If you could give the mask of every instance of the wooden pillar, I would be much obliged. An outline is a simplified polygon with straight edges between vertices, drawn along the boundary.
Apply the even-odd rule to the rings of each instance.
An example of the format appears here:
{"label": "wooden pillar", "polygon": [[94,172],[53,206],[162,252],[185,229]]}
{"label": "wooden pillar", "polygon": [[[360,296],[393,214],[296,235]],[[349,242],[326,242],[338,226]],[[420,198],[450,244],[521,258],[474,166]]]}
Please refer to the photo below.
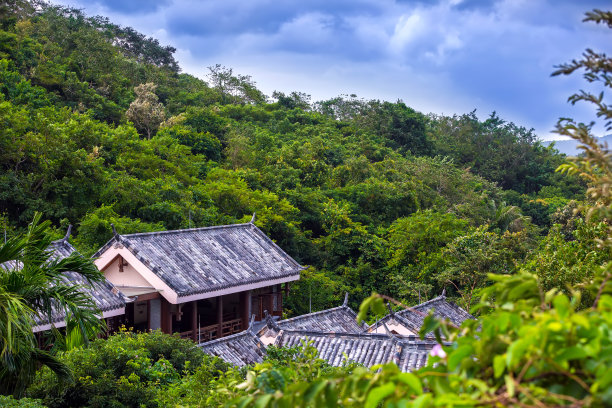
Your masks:
{"label": "wooden pillar", "polygon": [[197,343],[198,341],[198,302],[197,300],[192,302],[192,317],[191,315],[192,323],[192,337],[193,341]]}
{"label": "wooden pillar", "polygon": [[168,334],[172,334],[172,315],[170,312],[170,304],[167,300],[162,298],[161,301],[161,326],[162,332]]}
{"label": "wooden pillar", "polygon": [[147,328],[150,332],[151,328],[151,304],[150,300],[147,300],[147,318],[146,316],[147,324]]}
{"label": "wooden pillar", "polygon": [[222,296],[218,296],[217,299],[217,313],[218,333],[218,338],[223,337],[222,329],[223,317],[223,301]]}
{"label": "wooden pillar", "polygon": [[240,317],[242,320],[241,326],[244,331],[248,328],[250,319],[251,299],[251,290],[240,293]]}

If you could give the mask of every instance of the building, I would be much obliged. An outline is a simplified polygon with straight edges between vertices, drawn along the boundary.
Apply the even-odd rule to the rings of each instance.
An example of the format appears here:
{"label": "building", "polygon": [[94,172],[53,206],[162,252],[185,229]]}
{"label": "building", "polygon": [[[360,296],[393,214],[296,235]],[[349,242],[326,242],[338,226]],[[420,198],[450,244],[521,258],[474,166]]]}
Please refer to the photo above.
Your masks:
{"label": "building", "polygon": [[169,231],[120,235],[113,228],[114,236],[94,255],[96,264],[108,280],[122,293],[135,301],[127,304],[125,316],[118,318],[123,323],[137,330],[160,329],[166,333],[179,332],[181,336],[199,342],[216,339],[240,332],[248,328],[249,316],[255,315],[255,321],[263,320],[265,310],[275,316],[282,316],[283,297],[288,291],[289,283],[298,279],[303,268],[254,225],[253,218],[249,223]]}
{"label": "building", "polygon": [[350,362],[369,367],[394,361],[403,372],[409,372],[426,365],[429,354],[437,343],[431,335],[422,340],[417,336],[424,319],[431,310],[439,318],[447,320],[458,326],[465,320],[474,317],[447,299],[443,295],[408,309],[397,312],[392,312],[371,326],[357,323],[355,312],[348,307],[348,293],[343,304],[338,307],[311,313],[284,320],[277,320],[272,316],[266,316],[265,325],[255,333],[252,323],[246,331],[222,339],[198,344],[205,353],[219,357],[234,365],[243,366],[263,361],[268,346],[291,347],[309,344],[317,350],[320,357],[333,366],[341,366]]}

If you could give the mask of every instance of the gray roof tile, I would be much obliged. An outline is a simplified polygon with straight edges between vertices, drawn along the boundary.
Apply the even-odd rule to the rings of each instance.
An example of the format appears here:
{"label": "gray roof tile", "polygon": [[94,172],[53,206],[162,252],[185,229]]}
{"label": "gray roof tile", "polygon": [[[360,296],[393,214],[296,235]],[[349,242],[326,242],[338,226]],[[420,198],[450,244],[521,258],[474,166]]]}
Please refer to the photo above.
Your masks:
{"label": "gray roof tile", "polygon": [[340,366],[346,362],[350,361],[358,363],[368,367],[389,362],[395,362],[403,372],[415,370],[425,365],[430,351],[436,343],[435,341],[421,340],[415,336],[393,336],[385,334],[357,333],[324,333],[313,331],[297,330],[281,330],[274,344],[279,347],[284,346],[290,347],[299,346],[306,342],[310,342],[312,346],[318,350],[319,356],[333,366]]}
{"label": "gray roof tile", "polygon": [[98,256],[116,243],[123,245],[167,284],[180,296],[199,294],[226,288],[298,275],[304,268],[288,255],[258,228],[252,223],[125,235],[116,235],[94,256]]}
{"label": "gray roof tile", "polygon": [[287,319],[275,321],[267,315],[266,324],[258,333],[261,337],[270,331],[277,332],[282,329],[287,330],[302,330],[315,331],[325,333],[360,333],[367,329],[367,324],[358,324],[356,318],[356,313],[344,303],[342,306],[302,315]]}
{"label": "gray roof tile", "polygon": [[[118,309],[125,307],[125,301],[123,296],[106,280],[99,282],[92,282],[91,284],[80,274],[73,272],[64,272],[62,281],[69,285],[80,285],[84,291],[93,299],[97,307],[103,312]],[[62,259],[67,257],[77,250],[66,239],[62,239],[51,243],[48,249],[54,259]],[[65,315],[64,310],[53,308],[51,321],[38,317],[35,320],[37,325],[42,325],[50,323],[55,323],[65,320]]]}
{"label": "gray roof tile", "polygon": [[265,347],[256,335],[250,329],[245,331],[232,335],[197,345],[207,354],[219,357],[231,364],[241,367],[243,366],[262,362],[265,351]]}
{"label": "gray roof tile", "polygon": [[444,294],[437,297],[410,308],[395,312],[389,314],[369,327],[366,331],[372,331],[380,326],[394,321],[406,327],[415,333],[419,331],[426,316],[433,310],[433,314],[440,319],[447,320],[459,327],[465,320],[474,319],[474,317],[456,304],[447,300]]}

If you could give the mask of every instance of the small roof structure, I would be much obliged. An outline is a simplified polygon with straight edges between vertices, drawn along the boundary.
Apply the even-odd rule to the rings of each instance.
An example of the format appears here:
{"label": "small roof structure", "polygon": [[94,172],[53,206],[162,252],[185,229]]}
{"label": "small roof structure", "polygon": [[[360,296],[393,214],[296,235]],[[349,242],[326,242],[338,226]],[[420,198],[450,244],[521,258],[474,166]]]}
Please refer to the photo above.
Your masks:
{"label": "small roof structure", "polygon": [[438,318],[444,320],[448,320],[456,326],[460,326],[465,320],[474,319],[474,317],[456,304],[447,300],[444,291],[442,295],[407,309],[395,312],[391,311],[388,315],[371,325],[367,330],[369,332],[381,332],[384,324],[390,329],[398,334],[418,334],[421,327],[426,316],[433,310],[433,314]]}
{"label": "small roof structure", "polygon": [[325,360],[332,366],[341,366],[347,362],[354,362],[369,367],[394,361],[403,372],[413,371],[425,365],[429,354],[436,342],[428,340],[420,340],[417,336],[401,337],[388,334],[360,333],[324,333],[301,330],[282,330],[277,337],[274,345],[292,347],[308,342],[319,351],[319,357]]}
{"label": "small roof structure", "polygon": [[471,319],[475,319],[475,317],[454,303],[447,300],[444,291],[442,295],[425,302],[413,307],[417,311],[427,314],[432,310],[435,316],[441,319],[449,319],[454,325],[459,326],[466,320]]}
{"label": "small roof structure", "polygon": [[271,316],[266,315],[266,325],[258,332],[258,336],[266,343],[270,342],[273,337],[274,339],[280,330],[303,330],[320,332],[325,333],[360,333],[367,329],[367,324],[357,324],[357,315],[348,305],[348,293],[346,293],[344,302],[341,306],[278,321],[274,321]]}
{"label": "small roof structure", "polygon": [[121,235],[116,233],[94,256],[98,258],[96,262],[101,271],[106,269],[117,257],[121,257],[137,270],[140,275],[155,288],[171,303],[176,304],[298,280],[303,267],[280,248],[251,221],[250,223],[177,230]]}
{"label": "small roof structure", "polygon": [[265,345],[260,341],[259,337],[254,334],[252,329],[253,323],[253,317],[248,329],[239,333],[202,343],[198,345],[206,354],[219,357],[231,364],[241,367],[243,366],[262,362],[265,354]]}
{"label": "small roof structure", "polygon": [[[102,317],[105,318],[124,314],[126,301],[125,297],[108,281],[90,283],[80,274],[73,272],[64,272],[62,281],[67,284],[81,286],[84,292],[88,294],[93,300],[102,313]],[[33,327],[33,331],[38,332],[48,330],[53,326],[58,327],[66,326],[64,309],[52,308],[52,315],[50,320],[39,316],[34,319],[37,325]],[[57,259],[62,259],[67,257],[77,250],[68,242],[71,230],[70,225],[66,234],[63,239],[52,242],[47,249],[50,253],[50,257]]]}

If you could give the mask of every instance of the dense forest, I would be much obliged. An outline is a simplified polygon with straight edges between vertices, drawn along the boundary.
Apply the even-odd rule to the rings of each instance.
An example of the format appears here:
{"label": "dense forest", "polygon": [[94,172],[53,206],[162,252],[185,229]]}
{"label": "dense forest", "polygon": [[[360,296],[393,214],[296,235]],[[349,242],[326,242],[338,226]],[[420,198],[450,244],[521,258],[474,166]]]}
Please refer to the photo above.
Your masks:
{"label": "dense forest", "polygon": [[304,92],[262,94],[252,78],[220,65],[210,67],[205,81],[180,71],[171,47],[101,17],[88,17],[78,10],[19,0],[0,8],[0,224],[9,237],[23,230],[37,210],[52,222],[59,238],[70,223],[76,227],[72,242],[83,254],[92,254],[112,236],[111,223],[122,233],[207,226],[248,221],[255,212],[257,224],[300,263],[311,266],[293,287],[288,303],[289,314],[305,313],[311,298],[313,310],[339,305],[347,290],[354,308],[374,290],[412,304],[445,291],[469,309],[476,291],[485,285],[487,273],[509,274],[524,268],[535,269],[550,288],[581,280],[606,254],[596,251],[592,238],[605,235],[605,228],[589,225],[573,210],[584,197],[585,182],[554,172],[566,157],[539,141],[534,131],[506,121],[493,113],[483,121],[473,112],[448,116],[420,113],[401,101],[362,100],[352,94],[314,103]]}

